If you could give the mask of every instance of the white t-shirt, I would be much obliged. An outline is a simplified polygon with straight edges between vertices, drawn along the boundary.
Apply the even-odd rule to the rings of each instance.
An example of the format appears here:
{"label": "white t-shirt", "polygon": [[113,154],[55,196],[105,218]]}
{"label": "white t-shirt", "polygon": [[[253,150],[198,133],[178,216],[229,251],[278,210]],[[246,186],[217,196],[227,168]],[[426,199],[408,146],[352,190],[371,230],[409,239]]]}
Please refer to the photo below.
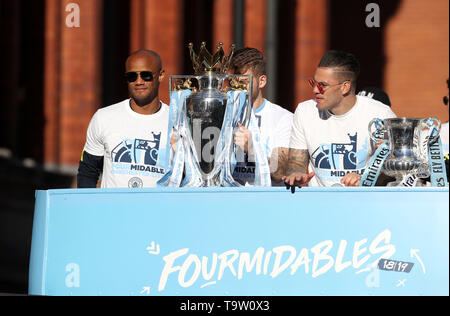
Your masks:
{"label": "white t-shirt", "polygon": [[347,173],[354,172],[362,175],[369,160],[374,151],[374,147],[369,137],[368,126],[373,118],[383,119],[396,117],[389,107],[378,101],[366,97],[358,96],[355,106],[348,112],[340,116],[334,115],[327,111],[318,111],[315,100],[310,100],[299,104],[294,115],[293,126],[290,148],[302,150],[308,150],[310,157],[309,172],[313,171],[316,175],[310,181],[309,186],[327,186],[340,185],[340,181]]}
{"label": "white t-shirt", "polygon": [[449,154],[449,122],[442,124],[441,127],[440,136],[442,145],[442,149],[444,153],[444,156]]}
{"label": "white t-shirt", "polygon": [[[280,147],[289,148],[290,137],[291,133],[293,113],[283,108],[264,99],[263,104],[258,109],[253,110],[260,132],[262,144],[268,159],[270,159],[273,150]],[[243,185],[254,185],[255,167],[254,162],[239,162],[234,170],[233,177],[235,180]]]}
{"label": "white t-shirt", "polygon": [[119,103],[98,110],[92,118],[87,131],[87,139],[84,149],[87,153],[97,156],[104,156],[104,164],[101,188],[125,188],[156,187],[156,183],[166,171],[157,164],[165,153],[169,114],[169,107],[161,101],[161,108],[157,113],[150,115],[138,114],[131,109],[129,98]]}

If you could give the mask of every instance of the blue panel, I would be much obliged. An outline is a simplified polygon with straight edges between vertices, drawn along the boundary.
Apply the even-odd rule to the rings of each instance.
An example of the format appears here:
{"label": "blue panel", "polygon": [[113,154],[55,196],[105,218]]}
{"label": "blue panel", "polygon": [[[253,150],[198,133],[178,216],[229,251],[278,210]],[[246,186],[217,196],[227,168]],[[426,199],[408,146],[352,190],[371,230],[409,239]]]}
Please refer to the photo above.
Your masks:
{"label": "blue panel", "polygon": [[46,252],[48,248],[47,245],[47,237],[46,235],[48,230],[47,217],[48,196],[47,192],[41,192],[36,193],[36,202],[33,223],[32,240],[32,244],[30,257],[29,278],[29,288],[33,290],[34,293],[43,293],[45,290],[45,266],[47,259]]}
{"label": "blue panel", "polygon": [[[282,188],[208,188],[204,189],[147,189],[137,190],[109,189],[37,191],[30,271],[30,294],[41,295],[219,295],[262,295],[449,295],[449,215],[448,188],[415,188],[411,189],[375,188],[303,188],[294,195]],[[378,260],[383,257],[393,260],[383,262],[383,271],[377,267]]]}

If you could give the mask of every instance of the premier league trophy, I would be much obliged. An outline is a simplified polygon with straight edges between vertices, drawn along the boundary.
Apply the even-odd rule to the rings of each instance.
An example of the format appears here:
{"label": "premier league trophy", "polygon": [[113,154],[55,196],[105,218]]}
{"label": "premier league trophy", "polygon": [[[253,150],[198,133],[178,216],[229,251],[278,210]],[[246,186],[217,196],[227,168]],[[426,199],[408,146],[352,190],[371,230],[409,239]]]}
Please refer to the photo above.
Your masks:
{"label": "premier league trophy", "polygon": [[[381,139],[386,139],[389,153],[385,159],[381,171],[388,176],[397,178],[394,182],[388,183],[388,186],[416,186],[418,182],[413,179],[422,178],[426,178],[430,176],[430,166],[429,151],[430,145],[434,144],[438,139],[441,125],[438,119],[431,117],[427,119],[398,118],[384,119],[373,119],[369,125],[369,133],[373,141],[377,144]],[[375,123],[376,132],[372,132],[372,128]]]}
{"label": "premier league trophy", "polygon": [[203,41],[198,56],[194,51],[192,42],[189,45],[190,54],[196,76],[187,80],[196,80],[198,84],[198,88],[194,86],[194,93],[189,96],[186,100],[186,112],[190,135],[194,143],[196,152],[199,162],[203,183],[200,185],[205,187],[214,186],[220,186],[219,175],[218,173],[213,174],[215,163],[215,150],[217,146],[218,137],[223,126],[228,98],[224,90],[224,84],[226,77],[226,71],[228,70],[234,51],[234,45],[232,45],[230,55],[226,57],[222,48],[223,43],[220,43],[216,54],[212,55],[207,51],[205,43]]}
{"label": "premier league trophy", "polygon": [[[170,90],[171,102],[170,106],[169,137],[170,144],[167,148],[176,146],[174,152],[166,154],[167,164],[166,173],[158,183],[161,186],[199,187],[240,186],[232,177],[233,167],[237,160],[235,146],[233,140],[233,131],[241,124],[251,129],[253,119],[251,94],[252,84],[252,77],[248,75],[226,75],[234,53],[234,45],[232,45],[230,54],[226,57],[220,42],[215,55],[210,54],[206,48],[206,44],[202,43],[199,53],[195,53],[191,42],[189,49],[195,75],[170,76]],[[255,135],[260,132],[255,130]]]}

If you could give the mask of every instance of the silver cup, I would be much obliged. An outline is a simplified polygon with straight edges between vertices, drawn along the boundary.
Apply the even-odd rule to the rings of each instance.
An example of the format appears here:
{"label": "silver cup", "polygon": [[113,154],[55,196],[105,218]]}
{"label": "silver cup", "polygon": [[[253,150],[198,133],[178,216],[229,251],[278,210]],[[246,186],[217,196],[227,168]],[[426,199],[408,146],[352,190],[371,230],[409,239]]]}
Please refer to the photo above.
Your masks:
{"label": "silver cup", "polygon": [[215,158],[219,138],[223,128],[228,99],[226,92],[232,90],[245,90],[246,94],[246,106],[238,118],[236,118],[238,122],[247,127],[251,116],[251,96],[247,91],[252,88],[252,75],[231,75],[219,74],[212,72],[207,72],[203,74],[195,76],[170,76],[170,92],[185,89],[189,89],[193,92],[186,100],[184,106],[184,110],[190,139],[192,140],[193,148],[198,161],[201,175],[201,183],[196,183],[192,186],[207,187],[221,186],[220,179],[220,173],[215,172],[217,169]]}
{"label": "silver cup", "polygon": [[212,175],[215,163],[214,159],[217,142],[222,128],[227,102],[227,97],[222,88],[223,83],[225,76],[212,73],[208,73],[198,77],[199,90],[187,98],[186,103],[186,115],[189,128],[199,161],[203,182],[201,186],[205,187],[216,186],[220,185],[218,174]]}
{"label": "silver cup", "polygon": [[[386,158],[381,171],[388,176],[397,178],[394,182],[388,183],[388,186],[398,186],[408,175],[414,175],[420,178],[425,178],[430,176],[430,168],[428,158],[428,149],[429,145],[434,143],[438,138],[441,126],[440,120],[431,117],[427,119],[401,118],[394,118],[382,120],[380,119],[373,119],[369,124],[369,133],[373,141],[376,143],[381,139],[387,139],[390,150],[390,155]],[[437,124],[438,135],[430,135],[431,128]],[[375,123],[375,133],[372,128]]]}
{"label": "silver cup", "polygon": [[[170,95],[172,91],[191,90],[192,94],[186,99],[183,105],[183,115],[182,120],[187,128],[187,142],[190,152],[194,151],[195,169],[201,174],[192,182],[184,185],[189,186],[198,186],[202,187],[221,186],[220,178],[223,171],[223,159],[219,164],[215,160],[217,151],[222,160],[223,155],[231,155],[233,143],[229,141],[230,132],[223,126],[226,113],[232,113],[227,115],[227,128],[235,124],[240,123],[247,127],[250,119],[252,100],[251,101],[252,75],[227,75],[235,49],[232,44],[230,54],[226,57],[222,47],[224,43],[219,43],[216,54],[212,55],[206,48],[206,43],[202,42],[199,54],[194,51],[192,43],[188,44],[195,74],[191,76],[170,76]],[[226,105],[229,101],[226,92],[231,90],[245,91],[246,100],[244,106],[237,111],[231,109],[234,104]],[[218,150],[218,141],[225,133],[227,141],[221,144],[220,150]],[[233,123],[228,119],[233,115]],[[225,159],[226,163],[230,163],[229,159]],[[228,146],[224,151],[223,146]]]}

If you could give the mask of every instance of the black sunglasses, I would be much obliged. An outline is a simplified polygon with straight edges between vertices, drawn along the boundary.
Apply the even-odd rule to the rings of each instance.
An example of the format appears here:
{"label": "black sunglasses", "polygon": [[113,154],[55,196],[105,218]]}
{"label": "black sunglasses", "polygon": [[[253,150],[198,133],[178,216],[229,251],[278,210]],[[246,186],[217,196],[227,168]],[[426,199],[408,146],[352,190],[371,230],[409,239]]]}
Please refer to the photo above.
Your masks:
{"label": "black sunglasses", "polygon": [[147,71],[143,71],[141,72],[129,72],[125,73],[125,77],[128,83],[130,83],[135,82],[138,78],[139,74],[143,81],[149,82],[153,81],[154,77],[153,72]]}

